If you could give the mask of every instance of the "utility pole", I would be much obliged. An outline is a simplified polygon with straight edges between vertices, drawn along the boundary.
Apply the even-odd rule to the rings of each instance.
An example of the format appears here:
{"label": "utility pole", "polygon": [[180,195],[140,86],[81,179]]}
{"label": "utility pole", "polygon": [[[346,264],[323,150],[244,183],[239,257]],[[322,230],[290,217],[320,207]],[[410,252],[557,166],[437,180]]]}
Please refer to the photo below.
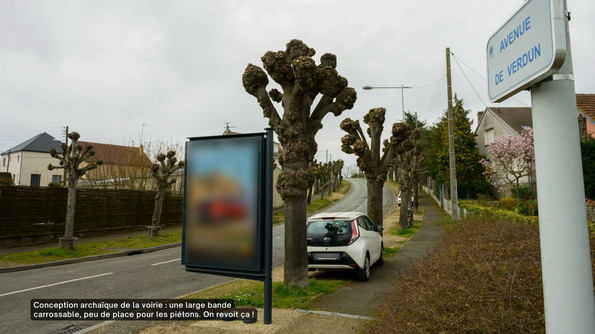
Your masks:
{"label": "utility pole", "polygon": [[415,127],[417,130],[418,126],[418,115],[416,111],[415,113]]}
{"label": "utility pole", "polygon": [[456,167],[455,145],[454,138],[454,122],[453,117],[452,94],[451,74],[450,59],[450,48],[446,48],[447,83],[448,112],[448,124],[449,146],[449,155],[450,177],[451,206],[452,216],[453,220],[458,220],[458,197],[457,190]]}

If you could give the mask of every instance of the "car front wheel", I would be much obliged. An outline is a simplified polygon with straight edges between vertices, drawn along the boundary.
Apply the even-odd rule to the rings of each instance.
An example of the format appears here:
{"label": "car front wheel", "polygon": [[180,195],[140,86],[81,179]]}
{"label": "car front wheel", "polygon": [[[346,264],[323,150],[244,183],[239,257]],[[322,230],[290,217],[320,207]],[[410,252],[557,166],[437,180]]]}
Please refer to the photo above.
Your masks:
{"label": "car front wheel", "polygon": [[370,276],[370,262],[369,255],[366,255],[366,257],[364,263],[364,268],[359,270],[358,273],[358,278],[359,280],[364,282],[369,280]]}

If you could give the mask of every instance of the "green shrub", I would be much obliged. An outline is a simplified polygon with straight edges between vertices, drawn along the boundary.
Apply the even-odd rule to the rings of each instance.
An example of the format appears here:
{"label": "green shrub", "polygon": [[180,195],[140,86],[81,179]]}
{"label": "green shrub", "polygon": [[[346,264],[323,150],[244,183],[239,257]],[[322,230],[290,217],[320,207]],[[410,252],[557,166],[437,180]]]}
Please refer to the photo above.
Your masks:
{"label": "green shrub", "polygon": [[60,183],[52,182],[48,184],[48,187],[53,188],[63,188],[63,185]]}
{"label": "green shrub", "polygon": [[535,185],[531,186],[520,186],[514,190],[512,195],[516,198],[521,201],[530,200],[534,200],[538,197],[537,196]]}
{"label": "green shrub", "polygon": [[537,216],[538,214],[538,205],[537,200],[526,200],[518,202],[518,203],[514,211],[519,214],[521,214],[527,216]]}
{"label": "green shrub", "polygon": [[461,208],[465,209],[469,212],[474,215],[483,216],[491,218],[497,220],[501,219],[520,223],[529,224],[537,224],[538,220],[538,216],[527,216],[517,213],[513,211],[507,210],[501,208],[489,207],[482,206],[478,204],[474,204],[469,202],[462,202],[460,205]]}
{"label": "green shrub", "polygon": [[0,185],[12,185],[14,184],[12,178],[11,173],[7,172],[0,172]]}
{"label": "green shrub", "polygon": [[507,210],[514,210],[517,206],[517,200],[514,198],[509,198],[502,198],[500,201],[500,208]]}

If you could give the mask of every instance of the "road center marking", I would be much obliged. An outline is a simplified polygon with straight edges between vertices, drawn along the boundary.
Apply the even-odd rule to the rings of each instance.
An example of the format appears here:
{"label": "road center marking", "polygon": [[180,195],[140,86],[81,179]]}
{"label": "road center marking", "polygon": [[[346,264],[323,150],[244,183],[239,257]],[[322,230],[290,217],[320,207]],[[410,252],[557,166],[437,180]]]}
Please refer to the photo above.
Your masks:
{"label": "road center marking", "polygon": [[155,263],[150,265],[155,266],[163,264],[171,263],[172,262],[179,261],[182,259],[180,258],[176,258],[176,259],[165,261],[157,263]]}
{"label": "road center marking", "polygon": [[35,287],[16,291],[0,294],[0,297],[30,291],[45,288],[64,284],[83,280],[105,276],[113,274],[113,272],[108,272],[110,273],[106,273],[90,276],[78,278],[65,281],[49,284]]}

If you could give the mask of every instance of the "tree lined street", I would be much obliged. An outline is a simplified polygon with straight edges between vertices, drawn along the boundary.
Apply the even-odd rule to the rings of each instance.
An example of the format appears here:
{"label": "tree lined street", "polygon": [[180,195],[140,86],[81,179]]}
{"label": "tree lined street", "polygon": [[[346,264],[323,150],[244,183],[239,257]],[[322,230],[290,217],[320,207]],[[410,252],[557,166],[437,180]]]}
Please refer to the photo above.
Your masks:
{"label": "tree lined street", "polygon": [[[31,321],[29,316],[31,299],[64,298],[100,298],[104,299],[157,298],[174,298],[232,280],[232,278],[186,272],[180,264],[181,246],[151,253],[44,268],[0,274],[0,327],[4,333],[55,333],[74,326],[81,329],[95,325],[100,321]],[[366,183],[364,179],[348,179],[353,184],[350,192],[340,201],[329,207],[326,211],[366,211]],[[283,265],[284,233],[284,225],[278,225],[273,227],[273,267]],[[390,211],[395,200],[390,189],[385,187],[384,213]]]}

